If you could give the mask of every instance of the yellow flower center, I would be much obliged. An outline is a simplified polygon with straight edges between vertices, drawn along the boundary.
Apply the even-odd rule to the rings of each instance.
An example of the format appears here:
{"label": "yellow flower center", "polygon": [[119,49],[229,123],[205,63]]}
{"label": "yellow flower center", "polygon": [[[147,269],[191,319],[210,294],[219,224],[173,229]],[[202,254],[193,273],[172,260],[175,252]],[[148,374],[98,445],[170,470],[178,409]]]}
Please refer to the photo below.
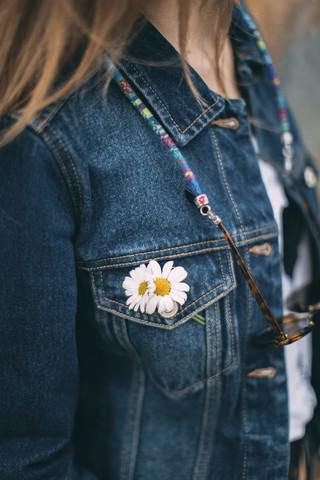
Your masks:
{"label": "yellow flower center", "polygon": [[140,295],[144,295],[146,291],[148,286],[146,281],[145,281],[141,283],[140,283],[138,291],[139,296]]}
{"label": "yellow flower center", "polygon": [[154,281],[156,287],[154,293],[157,295],[163,296],[167,295],[170,291],[171,290],[171,286],[168,280],[163,278],[160,278]]}

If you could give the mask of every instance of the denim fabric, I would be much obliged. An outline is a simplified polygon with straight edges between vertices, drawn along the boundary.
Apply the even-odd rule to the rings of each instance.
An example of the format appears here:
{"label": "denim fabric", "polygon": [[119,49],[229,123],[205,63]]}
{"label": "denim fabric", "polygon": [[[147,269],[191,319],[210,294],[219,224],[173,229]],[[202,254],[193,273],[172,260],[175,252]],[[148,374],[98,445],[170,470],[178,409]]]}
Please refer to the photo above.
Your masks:
{"label": "denim fabric", "polygon": [[[47,109],[13,142],[0,150],[1,361],[0,434],[0,467],[2,480],[80,479],[85,480],[240,480],[287,480],[289,447],[286,379],[282,349],[259,349],[252,344],[252,336],[266,325],[220,231],[196,210],[187,197],[185,179],[167,150],[112,82],[106,96],[103,92],[104,72],[99,71],[61,103]],[[254,129],[263,153],[280,167],[283,163],[276,106],[267,71],[256,46],[237,18],[232,28],[237,76],[245,100],[228,100],[209,90],[193,70],[192,77],[207,106],[204,111],[191,95],[173,47],[149,24],[139,33],[121,62],[121,70],[181,149],[217,214],[224,220],[276,317],[282,315],[280,265],[276,225],[252,145],[248,114],[254,119]],[[186,302],[173,319],[165,319],[156,313],[149,315],[127,309],[122,282],[133,268],[154,258],[162,265],[169,260],[186,269],[190,291]],[[292,119],[295,140],[292,176],[316,209],[315,191],[304,183],[304,168],[311,164]],[[288,176],[280,174],[295,213],[302,211],[302,201]],[[258,255],[256,247],[267,243],[271,248],[270,256]],[[315,272],[319,264],[319,253],[312,239]],[[313,234],[311,225],[302,213],[299,222]],[[205,326],[192,319],[199,312],[205,317]],[[3,129],[11,119],[3,119]]]}

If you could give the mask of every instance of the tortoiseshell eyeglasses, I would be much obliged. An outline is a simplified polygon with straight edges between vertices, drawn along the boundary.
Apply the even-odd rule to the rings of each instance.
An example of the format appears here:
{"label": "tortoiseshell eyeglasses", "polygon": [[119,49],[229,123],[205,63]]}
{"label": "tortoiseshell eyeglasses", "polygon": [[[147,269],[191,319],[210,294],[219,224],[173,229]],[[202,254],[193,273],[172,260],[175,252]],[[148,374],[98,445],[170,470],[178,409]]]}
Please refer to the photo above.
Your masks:
{"label": "tortoiseshell eyeglasses", "polygon": [[219,217],[212,210],[204,194],[199,204],[195,198],[195,202],[199,209],[201,214],[208,217],[222,232],[229,246],[262,313],[269,327],[255,334],[253,341],[257,346],[266,347],[274,347],[287,345],[297,341],[310,332],[314,326],[314,314],[320,310],[320,289],[315,287],[314,284],[299,290],[297,294],[292,295],[289,300],[287,305],[290,311],[281,318],[277,320],[273,314],[252,276],[230,234]]}

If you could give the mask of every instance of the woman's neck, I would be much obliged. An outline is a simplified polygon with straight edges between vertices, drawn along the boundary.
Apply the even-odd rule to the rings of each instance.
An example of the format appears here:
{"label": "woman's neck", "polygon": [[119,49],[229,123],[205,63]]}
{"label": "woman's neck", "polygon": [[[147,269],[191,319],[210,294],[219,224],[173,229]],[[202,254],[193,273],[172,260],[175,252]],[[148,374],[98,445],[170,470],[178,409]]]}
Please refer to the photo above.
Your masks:
{"label": "woman's neck", "polygon": [[[217,24],[213,5],[210,10],[204,8],[200,8],[199,1],[192,1],[190,4],[190,10],[184,56],[187,61],[200,76],[211,90],[230,98],[239,98],[240,96],[236,83],[234,69],[233,54],[230,41],[228,35],[222,42],[219,58],[217,58],[217,49],[216,40]],[[174,47],[180,54],[179,29],[179,1],[167,0],[158,1],[150,0],[142,11],[146,17]]]}

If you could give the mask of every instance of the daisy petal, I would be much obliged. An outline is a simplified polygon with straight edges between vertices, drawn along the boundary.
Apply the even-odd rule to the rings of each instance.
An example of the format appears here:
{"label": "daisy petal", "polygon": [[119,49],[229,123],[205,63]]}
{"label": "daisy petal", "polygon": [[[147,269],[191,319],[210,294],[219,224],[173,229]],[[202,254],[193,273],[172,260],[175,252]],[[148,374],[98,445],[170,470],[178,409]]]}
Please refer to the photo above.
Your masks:
{"label": "daisy petal", "polygon": [[128,306],[131,302],[132,304],[132,299],[134,299],[135,295],[130,296],[127,300],[126,303]]}
{"label": "daisy petal", "polygon": [[142,267],[144,266],[142,264],[140,268],[135,269],[135,274],[137,275],[139,283],[143,282],[144,280],[145,282],[146,274],[145,270]]}
{"label": "daisy petal", "polygon": [[174,262],[173,261],[169,261],[165,263],[162,270],[162,278],[163,278],[167,279],[170,272],[172,268]]}
{"label": "daisy petal", "polygon": [[165,297],[164,295],[165,309],[165,310],[169,312],[173,310],[173,301],[171,297],[169,296],[171,295],[166,295]]}
{"label": "daisy petal", "polygon": [[138,295],[138,294],[137,290],[133,290],[135,291],[129,291],[131,292],[126,291],[125,294],[126,292],[127,297],[132,297]]}
{"label": "daisy petal", "polygon": [[130,273],[131,277],[138,283],[140,283],[140,278],[138,272],[137,273],[138,268],[131,270]]}
{"label": "daisy petal", "polygon": [[153,294],[154,291],[156,287],[154,282],[152,278],[150,281],[149,279],[147,283],[148,285],[148,290],[147,290],[149,295]]}
{"label": "daisy petal", "polygon": [[161,313],[166,310],[165,305],[165,301],[163,296],[160,296],[158,305],[158,312]]}
{"label": "daisy petal", "polygon": [[133,288],[137,286],[137,282],[130,277],[125,277],[125,279],[122,284],[122,287],[126,289],[131,287]]}
{"label": "daisy petal", "polygon": [[168,276],[168,279],[170,283],[180,282],[184,280],[187,276],[187,273],[185,269],[184,268],[179,266],[172,269]]}
{"label": "daisy petal", "polygon": [[133,310],[133,309],[136,304],[135,300],[134,302],[133,302],[128,305],[129,310]]}
{"label": "daisy petal", "polygon": [[187,293],[180,291],[179,291],[172,292],[176,295],[179,296],[179,297],[184,299],[184,302],[187,298]]}
{"label": "daisy petal", "polygon": [[189,292],[190,288],[188,284],[181,282],[175,282],[173,283],[172,284],[172,290],[177,291],[182,291]]}
{"label": "daisy petal", "polygon": [[145,295],[144,295],[141,300],[140,305],[140,310],[143,314],[145,310],[146,301],[148,297]]}
{"label": "daisy petal", "polygon": [[181,305],[183,305],[185,302],[187,298],[187,295],[183,292],[177,292],[179,293],[174,292],[170,292],[170,297],[175,301]]}
{"label": "daisy petal", "polygon": [[145,264],[141,264],[139,268],[140,268],[141,271],[145,274],[147,270],[147,266]]}
{"label": "daisy petal", "polygon": [[139,295],[135,295],[135,296],[128,297],[130,298],[128,299],[127,304],[129,304],[129,309],[132,309],[134,305],[138,302],[139,302],[139,301],[141,297]]}
{"label": "daisy petal", "polygon": [[[133,295],[131,294],[139,292],[138,291],[138,285],[134,286],[136,287],[131,286],[125,289],[125,294],[128,296]],[[133,293],[129,293],[132,292],[133,292]]]}
{"label": "daisy petal", "polygon": [[146,313],[150,314],[154,313],[154,312],[156,309],[158,301],[157,297],[154,294],[150,299],[146,305]]}
{"label": "daisy petal", "polygon": [[150,261],[148,266],[148,270],[151,271],[154,276],[159,278],[160,276],[161,278],[161,268],[158,262],[153,260],[151,261]]}

